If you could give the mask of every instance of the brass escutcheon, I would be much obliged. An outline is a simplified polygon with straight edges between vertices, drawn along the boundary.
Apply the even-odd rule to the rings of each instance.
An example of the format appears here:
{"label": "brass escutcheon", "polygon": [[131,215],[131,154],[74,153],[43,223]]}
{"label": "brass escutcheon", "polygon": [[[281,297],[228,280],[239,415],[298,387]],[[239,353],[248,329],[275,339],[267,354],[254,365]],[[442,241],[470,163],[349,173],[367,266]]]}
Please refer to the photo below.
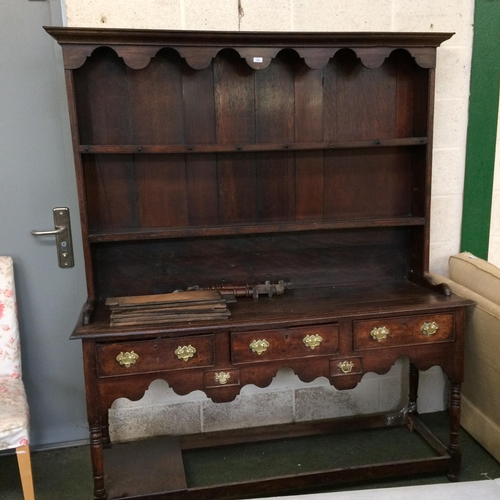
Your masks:
{"label": "brass escutcheon", "polygon": [[343,361],[338,364],[338,366],[343,373],[347,373],[351,372],[354,366],[354,363],[351,361]]}
{"label": "brass escutcheon", "polygon": [[427,336],[431,336],[437,333],[439,326],[436,322],[432,321],[433,322],[424,322],[420,329],[421,329],[422,333]]}
{"label": "brass escutcheon", "polygon": [[308,347],[313,350],[316,347],[320,345],[323,339],[319,334],[314,334],[316,335],[306,335],[303,340],[303,343]]}
{"label": "brass escutcheon", "polygon": [[124,352],[126,353],[120,352],[119,356],[117,354],[116,361],[122,366],[126,366],[124,367],[128,368],[136,363],[139,358],[139,356],[133,351],[129,352]]}
{"label": "brass escutcheon", "polygon": [[190,345],[186,346],[180,346],[175,350],[175,354],[176,354],[178,358],[183,360],[187,363],[188,359],[192,358],[196,352],[196,349]]}
{"label": "brass escutcheon", "polygon": [[218,372],[220,373],[215,373],[215,381],[220,384],[223,385],[227,383],[229,381],[230,377],[230,373],[228,372]]}
{"label": "brass escutcheon", "polygon": [[384,326],[380,327],[377,327],[373,329],[370,333],[373,339],[378,340],[376,341],[380,342],[386,339],[390,332],[388,328]]}
{"label": "brass escutcheon", "polygon": [[260,340],[253,340],[250,344],[249,346],[252,351],[252,352],[256,353],[260,355],[268,349],[270,345],[268,341],[264,339]]}

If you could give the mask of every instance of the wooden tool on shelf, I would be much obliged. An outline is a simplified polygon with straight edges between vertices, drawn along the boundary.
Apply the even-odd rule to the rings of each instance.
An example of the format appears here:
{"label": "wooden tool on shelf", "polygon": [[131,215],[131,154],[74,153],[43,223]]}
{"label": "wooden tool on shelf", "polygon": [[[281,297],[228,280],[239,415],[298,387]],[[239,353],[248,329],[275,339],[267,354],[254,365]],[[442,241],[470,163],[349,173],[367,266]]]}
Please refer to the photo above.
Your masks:
{"label": "wooden tool on shelf", "polygon": [[152,295],[108,298],[105,303],[111,309],[110,320],[111,326],[122,325],[134,325],[208,320],[229,318],[230,314],[226,302],[219,292],[215,290],[198,290],[200,291],[179,292],[175,293]]}
{"label": "wooden tool on shelf", "polygon": [[257,298],[261,295],[267,295],[271,297],[275,295],[282,295],[287,290],[293,289],[293,284],[290,282],[285,282],[284,280],[280,280],[276,283],[272,283],[267,280],[263,284],[251,285],[246,284],[244,285],[222,284],[204,287],[197,286],[189,287],[187,291],[216,290],[224,297],[250,297]]}

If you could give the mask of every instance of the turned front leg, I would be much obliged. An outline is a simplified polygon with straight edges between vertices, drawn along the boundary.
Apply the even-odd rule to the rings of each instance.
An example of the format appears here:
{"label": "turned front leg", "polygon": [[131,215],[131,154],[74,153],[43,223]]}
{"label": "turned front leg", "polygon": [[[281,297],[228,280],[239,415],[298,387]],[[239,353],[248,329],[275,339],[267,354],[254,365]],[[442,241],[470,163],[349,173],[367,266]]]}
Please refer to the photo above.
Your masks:
{"label": "turned front leg", "polygon": [[449,450],[451,457],[451,462],[448,474],[448,479],[451,481],[458,481],[458,477],[461,464],[461,452],[459,444],[460,416],[461,392],[461,384],[452,382],[450,389],[450,405],[449,409],[450,431],[450,437]]}
{"label": "turned front leg", "polygon": [[91,459],[93,472],[94,488],[94,500],[103,500],[107,498],[104,483],[104,471],[103,448],[101,421],[94,423],[89,423]]}
{"label": "turned front leg", "polygon": [[95,352],[96,346],[94,341],[84,340],[82,344],[83,350],[87,411],[87,415],[89,424],[91,457],[94,485],[94,500],[103,500],[107,498],[104,483],[103,433],[102,424],[107,425],[107,418],[102,416],[106,413],[102,411],[103,404],[100,395],[96,363],[96,356]]}
{"label": "turned front leg", "polygon": [[102,412],[101,418],[101,422],[102,442],[104,447],[109,448],[111,445],[110,437],[109,432],[109,423],[108,410],[107,412],[106,410]]}

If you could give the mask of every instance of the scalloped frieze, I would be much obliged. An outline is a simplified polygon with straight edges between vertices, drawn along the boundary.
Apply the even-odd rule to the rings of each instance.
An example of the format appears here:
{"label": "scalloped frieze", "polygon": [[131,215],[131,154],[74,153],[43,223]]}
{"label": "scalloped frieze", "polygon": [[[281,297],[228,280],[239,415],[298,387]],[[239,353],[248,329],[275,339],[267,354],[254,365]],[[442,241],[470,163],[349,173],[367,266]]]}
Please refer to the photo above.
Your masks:
{"label": "scalloped frieze", "polygon": [[[139,70],[145,68],[160,50],[167,47],[152,45],[108,45],[125,63],[130,69]],[[207,47],[170,47],[178,52],[190,67],[196,70],[201,70],[207,68],[218,53],[226,47],[205,46]],[[233,47],[253,70],[264,70],[282,49],[274,47]],[[317,70],[326,66],[339,50],[346,47],[310,48],[294,48],[310,69]],[[365,67],[371,69],[379,68],[393,51],[400,49],[392,47],[353,47],[352,49]],[[71,46],[65,45],[63,49],[65,68],[72,70],[81,67],[97,48],[103,47],[106,45],[91,45]],[[401,48],[408,52],[415,60],[418,65],[424,68],[434,68],[436,64],[436,54],[434,48],[420,47]]]}

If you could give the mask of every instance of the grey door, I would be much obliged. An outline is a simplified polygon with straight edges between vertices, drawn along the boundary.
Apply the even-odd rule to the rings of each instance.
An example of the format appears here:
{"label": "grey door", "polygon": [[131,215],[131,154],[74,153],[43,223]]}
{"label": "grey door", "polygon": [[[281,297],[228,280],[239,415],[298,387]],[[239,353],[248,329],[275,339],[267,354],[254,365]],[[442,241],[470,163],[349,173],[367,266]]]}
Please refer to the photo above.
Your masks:
{"label": "grey door", "polygon": [[[0,0],[0,254],[14,257],[22,349],[23,373],[30,407],[32,445],[38,446],[87,438],[84,391],[80,344],[68,339],[86,295],[76,190],[61,56],[59,48],[43,29],[43,25],[62,25],[61,0],[36,1],[24,0]],[[66,270],[58,267],[54,237],[35,237],[30,234],[32,229],[53,229],[52,208],[59,206],[70,207],[75,253],[75,267]]]}

